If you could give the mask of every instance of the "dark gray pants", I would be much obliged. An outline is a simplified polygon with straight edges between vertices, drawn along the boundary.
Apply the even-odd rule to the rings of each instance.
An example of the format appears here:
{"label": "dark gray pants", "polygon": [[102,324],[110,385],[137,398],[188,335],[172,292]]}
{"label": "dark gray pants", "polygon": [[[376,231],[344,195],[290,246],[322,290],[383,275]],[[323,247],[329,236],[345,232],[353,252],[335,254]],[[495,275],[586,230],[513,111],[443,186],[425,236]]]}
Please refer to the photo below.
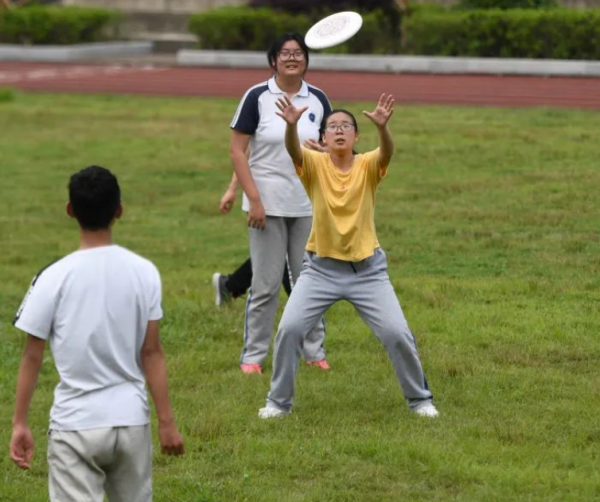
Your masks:
{"label": "dark gray pants", "polygon": [[[262,364],[267,356],[274,325],[283,273],[287,259],[293,287],[301,272],[304,252],[311,228],[313,218],[309,217],[290,218],[284,217],[267,217],[265,230],[249,229],[249,236],[253,278],[250,291],[247,300],[244,339],[244,345],[241,358],[242,363]],[[325,332],[322,319],[317,319],[306,337],[303,347],[303,355],[307,361],[317,361],[325,358],[323,343]]]}
{"label": "dark gray pants", "polygon": [[286,411],[291,409],[295,385],[295,376],[303,342],[308,333],[314,328],[325,312],[335,301],[346,300],[352,303],[365,323],[371,328],[388,353],[405,397],[411,409],[415,410],[431,402],[432,395],[428,388],[413,336],[408,326],[387,272],[387,260],[384,252],[379,247],[373,256],[360,262],[347,262],[329,258],[321,258],[312,253],[306,253],[302,272],[290,296],[280,323],[275,344],[274,357],[274,368],[271,383],[271,388],[266,405]]}

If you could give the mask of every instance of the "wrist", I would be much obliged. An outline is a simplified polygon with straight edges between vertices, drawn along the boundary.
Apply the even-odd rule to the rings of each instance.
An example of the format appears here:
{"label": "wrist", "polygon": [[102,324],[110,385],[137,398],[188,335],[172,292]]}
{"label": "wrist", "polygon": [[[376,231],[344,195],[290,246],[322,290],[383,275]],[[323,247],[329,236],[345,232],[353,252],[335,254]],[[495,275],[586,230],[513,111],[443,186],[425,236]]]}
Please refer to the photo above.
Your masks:
{"label": "wrist", "polygon": [[168,427],[174,425],[174,418],[172,410],[169,404],[168,409],[162,410],[159,414],[157,410],[157,419],[159,427]]}
{"label": "wrist", "polygon": [[22,418],[14,417],[12,421],[12,427],[15,428],[26,428],[28,427],[28,423],[27,418]]}

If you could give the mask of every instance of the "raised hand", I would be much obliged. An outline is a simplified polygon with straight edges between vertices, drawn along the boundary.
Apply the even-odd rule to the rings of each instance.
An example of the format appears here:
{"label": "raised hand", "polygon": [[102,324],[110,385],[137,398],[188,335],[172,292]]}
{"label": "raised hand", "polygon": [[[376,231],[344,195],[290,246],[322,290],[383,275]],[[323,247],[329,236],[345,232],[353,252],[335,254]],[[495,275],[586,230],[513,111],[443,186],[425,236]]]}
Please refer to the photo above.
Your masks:
{"label": "raised hand", "polygon": [[391,94],[386,96],[384,92],[384,94],[382,94],[376,107],[374,111],[372,112],[363,111],[363,114],[367,117],[374,123],[376,127],[381,128],[385,127],[390,119],[393,113],[394,109],[394,99]]}
{"label": "raised hand", "polygon": [[295,107],[289,98],[286,96],[277,100],[276,104],[280,111],[280,113],[276,112],[278,116],[282,117],[286,123],[292,125],[296,125],[302,115],[308,108],[308,106],[299,109]]}

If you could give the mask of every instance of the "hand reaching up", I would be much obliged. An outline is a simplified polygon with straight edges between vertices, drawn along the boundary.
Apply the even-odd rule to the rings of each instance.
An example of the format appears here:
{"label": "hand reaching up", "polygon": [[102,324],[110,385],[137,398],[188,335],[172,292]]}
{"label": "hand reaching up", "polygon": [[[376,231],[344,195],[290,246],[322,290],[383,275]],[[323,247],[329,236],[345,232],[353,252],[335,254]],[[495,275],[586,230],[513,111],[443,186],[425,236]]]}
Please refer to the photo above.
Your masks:
{"label": "hand reaching up", "polygon": [[381,128],[385,127],[389,121],[393,113],[394,109],[394,99],[392,95],[388,95],[382,94],[376,107],[374,111],[372,112],[363,111],[363,114],[366,116],[374,123],[376,127]]}
{"label": "hand reaching up", "polygon": [[287,124],[294,125],[298,122],[303,113],[308,109],[308,106],[299,109],[295,107],[289,98],[286,96],[279,99],[276,104],[280,111],[281,112],[276,112],[278,116],[282,117]]}

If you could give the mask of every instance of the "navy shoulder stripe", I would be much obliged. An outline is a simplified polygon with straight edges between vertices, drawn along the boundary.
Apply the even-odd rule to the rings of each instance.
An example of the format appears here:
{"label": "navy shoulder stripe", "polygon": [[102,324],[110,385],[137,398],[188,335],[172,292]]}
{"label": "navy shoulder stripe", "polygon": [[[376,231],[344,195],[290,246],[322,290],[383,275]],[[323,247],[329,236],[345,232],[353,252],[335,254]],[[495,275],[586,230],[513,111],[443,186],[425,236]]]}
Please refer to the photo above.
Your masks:
{"label": "navy shoulder stripe", "polygon": [[264,93],[268,91],[268,83],[263,83],[255,86],[248,90],[242,99],[239,105],[230,127],[233,129],[243,133],[252,135],[255,132],[259,122],[259,109],[258,104],[260,96]]}
{"label": "navy shoulder stripe", "polygon": [[261,84],[251,89],[249,93],[250,94],[254,96],[255,96],[257,100],[259,96],[265,92],[269,90],[268,84],[266,82],[265,84]]}
{"label": "navy shoulder stripe", "polygon": [[311,93],[317,97],[321,103],[323,107],[324,115],[326,115],[330,113],[332,109],[330,102],[326,95],[322,90],[311,85],[308,85],[309,91]]}

